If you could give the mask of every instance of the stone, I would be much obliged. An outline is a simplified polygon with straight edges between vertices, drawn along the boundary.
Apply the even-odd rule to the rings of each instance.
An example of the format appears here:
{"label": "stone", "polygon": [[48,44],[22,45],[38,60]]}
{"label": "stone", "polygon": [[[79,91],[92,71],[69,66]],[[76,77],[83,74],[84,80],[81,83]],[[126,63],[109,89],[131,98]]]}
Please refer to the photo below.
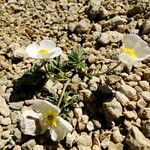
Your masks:
{"label": "stone", "polygon": [[150,108],[143,108],[145,109],[140,109],[138,113],[139,117],[143,119],[150,119]]}
{"label": "stone", "polygon": [[95,63],[97,60],[97,56],[96,56],[92,54],[91,53],[88,57],[88,62],[91,64]]}
{"label": "stone", "polygon": [[42,128],[41,128],[39,120],[40,114],[37,113],[31,110],[25,110],[22,112],[22,116],[19,121],[20,129],[23,133],[23,134],[28,135],[30,135],[34,136],[41,133],[42,132]]}
{"label": "stone", "polygon": [[11,112],[11,120],[13,124],[16,124],[21,116],[21,112],[19,111],[15,111]]}
{"label": "stone", "polygon": [[91,136],[89,136],[86,132],[82,132],[81,135],[80,135],[76,138],[76,142],[78,146],[79,145],[87,147],[91,147],[92,145],[92,140]]}
{"label": "stone", "polygon": [[75,29],[78,33],[85,33],[89,30],[90,26],[90,22],[86,19],[85,19],[81,20],[81,21],[77,23],[77,25]]}
{"label": "stone", "polygon": [[78,127],[79,131],[84,131],[85,129],[85,124],[81,123],[83,122],[78,122]]}
{"label": "stone", "polygon": [[133,99],[131,100],[136,100],[137,99],[136,90],[130,86],[125,84],[124,84],[120,86],[121,91],[129,98]]}
{"label": "stone", "polygon": [[68,133],[66,136],[66,144],[68,147],[72,147],[72,146],[75,142],[76,137],[78,136],[75,130],[73,133]]}
{"label": "stone", "polygon": [[105,7],[101,6],[99,9],[98,18],[101,19],[102,19],[106,18],[109,14],[107,10],[106,11]]}
{"label": "stone", "polygon": [[145,20],[142,25],[142,30],[143,28],[142,33],[145,34],[149,34],[150,32],[150,20]]}
{"label": "stone", "polygon": [[10,134],[10,130],[5,130],[7,131],[3,131],[2,134],[2,138],[5,139],[9,139],[11,137]]}
{"label": "stone", "polygon": [[82,115],[82,109],[80,108],[75,108],[74,111],[75,116],[78,118],[80,118]]}
{"label": "stone", "polygon": [[147,105],[147,104],[143,99],[139,99],[137,102],[137,106],[142,109],[146,107]]}
{"label": "stone", "polygon": [[50,91],[52,91],[54,83],[50,78],[46,83],[44,87],[45,89],[51,93],[53,93]]}
{"label": "stone", "polygon": [[11,139],[5,139],[7,140],[2,139],[1,141],[0,139],[0,149],[6,148],[5,147],[9,141]]}
{"label": "stone", "polygon": [[81,118],[81,122],[84,124],[86,124],[88,121],[89,120],[89,116],[85,115],[82,115]]}
{"label": "stone", "polygon": [[25,48],[18,46],[19,47],[15,47],[13,50],[13,54],[14,58],[23,59],[25,56]]}
{"label": "stone", "polygon": [[141,123],[141,130],[145,137],[150,138],[150,119],[148,120],[143,120]]}
{"label": "stone", "polygon": [[9,107],[15,110],[20,110],[23,106],[24,102],[22,101],[18,102],[13,102],[9,104]]}
{"label": "stone", "polygon": [[134,5],[133,8],[129,9],[127,13],[128,16],[131,17],[132,17],[137,14],[141,14],[143,10],[142,6],[140,5]]}
{"label": "stone", "polygon": [[87,11],[86,11],[89,18],[92,20],[96,18],[99,12],[99,11],[101,4],[99,0],[90,0],[88,6]]}
{"label": "stone", "polygon": [[86,125],[87,130],[90,131],[94,130],[94,125],[92,121],[89,121]]}
{"label": "stone", "polygon": [[145,137],[142,133],[137,127],[133,126],[128,133],[126,137],[125,141],[129,148],[129,149],[133,150],[137,149],[135,150],[143,150],[141,149],[145,150],[149,150],[150,148],[150,140],[146,138]]}
{"label": "stone", "polygon": [[92,150],[102,150],[100,149],[102,148],[97,145],[93,145],[92,148]]}
{"label": "stone", "polygon": [[115,120],[120,118],[123,114],[122,113],[122,107],[120,103],[114,98],[114,99],[108,102],[104,102],[103,105],[104,113],[108,122],[111,122]]}
{"label": "stone", "polygon": [[15,150],[21,150],[21,146],[17,145],[14,145],[16,146],[12,149]]}
{"label": "stone", "polygon": [[129,101],[128,97],[127,97],[122,93],[118,91],[116,93],[116,97],[117,101],[121,103],[123,106],[127,106],[127,104]]}
{"label": "stone", "polygon": [[2,119],[1,118],[0,123],[1,125],[5,125],[6,126],[11,124],[11,120],[10,117],[7,117]]}
{"label": "stone", "polygon": [[147,102],[150,103],[150,92],[146,91],[143,91],[142,94],[143,99]]}
{"label": "stone", "polygon": [[22,148],[26,150],[26,149],[30,150],[34,150],[33,149],[36,144],[36,141],[33,139],[32,139],[28,141],[22,145]]}
{"label": "stone", "polygon": [[102,28],[100,24],[96,23],[94,23],[92,27],[93,30],[96,31],[101,32]]}
{"label": "stone", "polygon": [[114,127],[113,130],[112,134],[112,138],[114,143],[122,143],[123,139],[124,141],[125,136],[123,136],[120,132],[119,128],[118,127]]}
{"label": "stone", "polygon": [[93,75],[91,79],[90,79],[88,84],[91,85],[95,83],[99,83],[100,81],[100,79],[98,77],[94,76]]}
{"label": "stone", "polygon": [[97,128],[101,128],[102,127],[101,123],[97,120],[93,120],[93,122],[96,127]]}
{"label": "stone", "polygon": [[108,32],[101,33],[100,38],[99,36],[98,41],[100,44],[107,45],[112,43],[116,43],[122,40],[123,39],[123,35],[120,33],[116,31],[106,31]]}
{"label": "stone", "polygon": [[115,84],[115,83],[120,81],[121,79],[121,77],[116,75],[109,75],[107,78],[109,84]]}
{"label": "stone", "polygon": [[109,145],[108,150],[123,150],[123,145],[120,143],[115,144],[112,142],[110,142]]}
{"label": "stone", "polygon": [[139,86],[145,91],[149,91],[150,87],[149,84],[150,83],[145,80],[141,80],[143,81],[139,81]]}
{"label": "stone", "polygon": [[16,143],[17,142],[21,142],[22,134],[18,128],[15,128],[14,131],[14,135]]}
{"label": "stone", "polygon": [[137,113],[135,112],[137,111],[124,111],[123,113],[125,117],[132,120],[136,120],[138,117]]}
{"label": "stone", "polygon": [[35,145],[33,148],[33,150],[44,150],[44,147],[41,145]]}
{"label": "stone", "polygon": [[127,103],[127,107],[128,107],[133,110],[136,110],[137,104],[138,103],[134,101],[130,101]]}
{"label": "stone", "polygon": [[1,113],[4,117],[8,117],[10,114],[10,110],[7,104],[6,103],[5,99],[1,96],[0,97],[0,104],[1,102],[0,107],[0,115]]}
{"label": "stone", "polygon": [[127,21],[125,17],[116,16],[114,17],[113,18],[108,20],[109,21],[104,21],[106,22],[102,23],[102,27],[108,27],[112,26],[112,28],[115,28],[119,26],[119,25],[123,25],[123,24],[127,23]]}
{"label": "stone", "polygon": [[141,79],[142,78],[138,75],[136,74],[132,74],[128,76],[127,79],[127,80],[132,81],[140,81]]}

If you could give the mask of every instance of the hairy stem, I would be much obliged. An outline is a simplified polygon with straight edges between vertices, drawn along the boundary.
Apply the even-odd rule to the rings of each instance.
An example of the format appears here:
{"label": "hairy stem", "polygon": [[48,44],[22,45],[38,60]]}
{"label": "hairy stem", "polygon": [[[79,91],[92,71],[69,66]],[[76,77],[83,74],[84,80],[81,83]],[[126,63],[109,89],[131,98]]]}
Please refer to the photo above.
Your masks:
{"label": "hairy stem", "polygon": [[109,73],[119,66],[119,65],[123,63],[120,61],[115,65],[115,66],[108,70],[99,74],[100,75],[106,74]]}
{"label": "hairy stem", "polygon": [[57,106],[59,107],[61,103],[66,89],[70,81],[69,79],[65,84],[63,89],[59,100]]}

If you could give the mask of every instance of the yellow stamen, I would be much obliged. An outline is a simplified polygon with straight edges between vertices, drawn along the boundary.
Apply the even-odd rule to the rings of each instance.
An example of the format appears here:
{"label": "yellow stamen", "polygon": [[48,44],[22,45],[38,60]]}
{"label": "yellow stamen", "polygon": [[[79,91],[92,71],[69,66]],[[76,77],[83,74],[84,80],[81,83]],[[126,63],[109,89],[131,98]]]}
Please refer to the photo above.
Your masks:
{"label": "yellow stamen", "polygon": [[37,52],[39,52],[39,54],[48,54],[49,51],[46,49],[41,49]]}
{"label": "yellow stamen", "polygon": [[42,123],[47,126],[52,127],[56,127],[58,122],[58,116],[54,110],[50,110],[52,111],[45,111],[45,112],[42,117]]}
{"label": "yellow stamen", "polygon": [[129,48],[124,48],[123,47],[122,52],[126,53],[131,57],[134,59],[138,58],[137,57],[137,56],[134,50]]}

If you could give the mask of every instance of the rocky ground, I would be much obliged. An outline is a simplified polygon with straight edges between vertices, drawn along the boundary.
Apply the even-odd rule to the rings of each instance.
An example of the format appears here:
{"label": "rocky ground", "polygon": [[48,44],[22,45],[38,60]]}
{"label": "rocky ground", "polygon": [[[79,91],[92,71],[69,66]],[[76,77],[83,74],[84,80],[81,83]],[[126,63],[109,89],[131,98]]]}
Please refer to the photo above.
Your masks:
{"label": "rocky ground", "polygon": [[73,105],[70,114],[71,119],[69,119],[75,129],[72,133],[68,133],[65,139],[59,142],[54,142],[44,134],[44,135],[34,137],[25,135],[21,131],[18,122],[22,111],[28,108],[32,104],[33,100],[39,98],[44,99],[43,89],[47,89],[50,95],[50,88],[53,88],[59,96],[63,88],[63,82],[54,82],[50,79],[32,95],[27,96],[28,88],[18,92],[14,87],[14,83],[34,64],[35,60],[24,58],[24,51],[16,49],[17,46],[25,47],[34,41],[39,41],[43,39],[52,39],[57,42],[57,46],[61,47],[64,53],[69,53],[75,45],[79,44],[83,46],[86,54],[87,70],[90,72],[94,71],[98,72],[102,72],[114,66],[117,62],[117,56],[122,45],[121,41],[126,34],[132,33],[136,33],[150,45],[150,7],[149,0],[124,0],[126,1],[118,0],[42,0],[1,0],[0,3],[0,149],[17,150],[64,150],[117,150],[150,150],[150,84],[150,63],[148,59],[133,67],[129,72],[125,65],[121,65],[112,72],[106,75],[97,75],[90,77],[85,76],[81,78],[79,74],[74,74],[69,89],[73,89],[75,94],[80,96],[80,102]]}

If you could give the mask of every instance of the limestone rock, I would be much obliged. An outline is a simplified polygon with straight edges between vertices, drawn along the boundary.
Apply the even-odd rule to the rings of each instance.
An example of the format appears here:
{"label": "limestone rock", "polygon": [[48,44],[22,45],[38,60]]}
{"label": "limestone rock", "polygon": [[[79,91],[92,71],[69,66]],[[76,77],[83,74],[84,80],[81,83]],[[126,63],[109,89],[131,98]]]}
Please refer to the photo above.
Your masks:
{"label": "limestone rock", "polygon": [[150,87],[149,84],[150,83],[144,80],[143,81],[139,81],[139,86],[145,91],[149,91]]}
{"label": "limestone rock", "polygon": [[44,150],[44,147],[41,145],[35,145],[33,148],[33,150]]}
{"label": "limestone rock", "polygon": [[91,136],[89,136],[86,132],[82,132],[81,135],[76,138],[76,140],[77,144],[85,147],[91,147],[92,145],[92,140]]}
{"label": "limestone rock", "polygon": [[40,114],[37,113],[31,110],[25,110],[22,114],[22,118],[19,120],[20,124],[20,128],[22,132],[26,135],[30,135],[34,136],[40,133],[41,133],[42,130],[40,125],[39,120]]}
{"label": "limestone rock", "polygon": [[90,0],[89,3],[88,10],[87,8],[87,13],[90,19],[95,19],[99,12],[100,7],[101,5],[100,0]]}
{"label": "limestone rock", "polygon": [[142,94],[143,97],[146,102],[150,103],[150,92],[146,91],[143,91]]}
{"label": "limestone rock", "polygon": [[130,86],[125,84],[123,84],[123,86],[122,84],[120,88],[123,93],[128,97],[134,100],[136,100],[137,99],[136,90]]}
{"label": "limestone rock", "polygon": [[143,119],[150,119],[150,108],[143,108],[145,109],[140,109],[138,113],[139,117]]}
{"label": "limestone rock", "polygon": [[110,122],[115,120],[122,116],[122,107],[120,103],[114,98],[112,101],[108,102],[104,102],[103,104],[104,114],[106,115],[106,119]]}
{"label": "limestone rock", "polygon": [[22,101],[18,102],[13,102],[9,104],[9,107],[16,110],[20,110],[23,106],[24,102]]}
{"label": "limestone rock", "polygon": [[86,126],[87,130],[90,131],[94,130],[94,125],[92,121],[89,121]]}
{"label": "limestone rock", "polygon": [[0,97],[0,115],[1,113],[4,117],[8,117],[10,114],[10,110],[7,104],[6,103],[5,99],[1,96]]}
{"label": "limestone rock", "polygon": [[138,117],[137,113],[134,111],[127,111],[123,112],[123,113],[126,118],[136,120]]}
{"label": "limestone rock", "polygon": [[134,149],[139,150],[143,150],[141,149],[145,150],[149,150],[150,148],[150,140],[146,138],[145,137],[142,133],[137,127],[133,126],[129,132],[125,140],[125,141],[129,147],[130,150],[136,150]]}
{"label": "limestone rock", "polygon": [[126,106],[129,101],[128,97],[127,97],[122,93],[118,91],[116,93],[116,97],[117,101],[118,101],[124,106]]}
{"label": "limestone rock", "polygon": [[150,138],[150,119],[148,120],[143,120],[141,124],[141,129],[142,133],[146,136],[144,137]]}
{"label": "limestone rock", "polygon": [[143,31],[141,31],[145,34],[149,34],[150,32],[150,20],[145,20],[142,25]]}
{"label": "limestone rock", "polygon": [[112,43],[116,43],[122,40],[123,39],[123,35],[120,33],[116,31],[109,31],[102,33],[99,38],[98,41],[100,43],[104,45],[107,45]]}
{"label": "limestone rock", "polygon": [[84,19],[79,22],[78,23],[75,29],[78,33],[85,33],[89,30],[90,26],[90,24],[88,20],[86,19]]}

